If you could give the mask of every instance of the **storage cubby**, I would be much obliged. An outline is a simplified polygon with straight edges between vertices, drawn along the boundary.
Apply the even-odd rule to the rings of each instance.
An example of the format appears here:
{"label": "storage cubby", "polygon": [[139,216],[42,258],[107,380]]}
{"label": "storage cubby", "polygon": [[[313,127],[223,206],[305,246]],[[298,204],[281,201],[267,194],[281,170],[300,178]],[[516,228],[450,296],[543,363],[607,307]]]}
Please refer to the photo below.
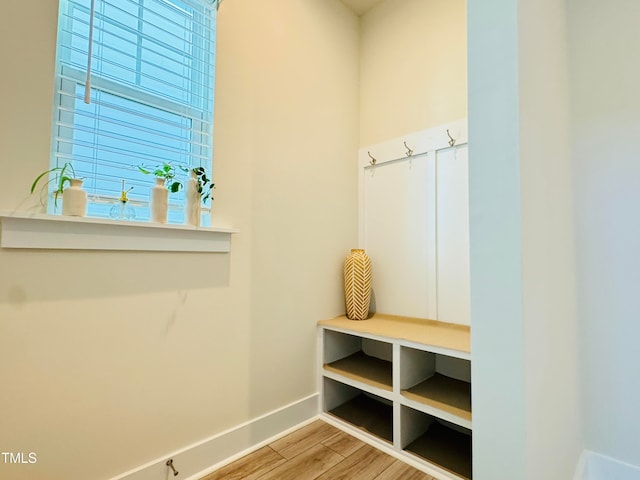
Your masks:
{"label": "storage cubby", "polygon": [[463,359],[403,346],[400,351],[400,383],[401,395],[408,400],[428,407],[428,413],[442,412],[442,416],[449,420],[469,428],[472,417],[471,412],[471,368],[469,360]]}
{"label": "storage cubby", "polygon": [[405,451],[458,476],[468,479],[472,478],[471,460],[472,456],[472,439],[470,430],[402,405],[401,412],[402,449]]}
{"label": "storage cubby", "polygon": [[356,388],[328,378],[324,378],[324,389],[325,411],[339,419],[348,423],[361,430],[389,443],[393,443],[393,404],[388,400],[362,391]]}
{"label": "storage cubby", "polygon": [[324,340],[324,353],[323,358],[324,370],[365,384],[391,392],[392,388],[392,344],[349,334],[334,331],[326,330]]}
{"label": "storage cubby", "polygon": [[455,480],[471,478],[471,373],[469,327],[376,314],[373,318],[362,321],[352,321],[343,317],[319,322],[320,372],[323,405],[322,410],[328,421],[334,421],[345,429],[365,434],[365,438],[399,457],[404,456],[424,465],[425,472],[437,479]]}

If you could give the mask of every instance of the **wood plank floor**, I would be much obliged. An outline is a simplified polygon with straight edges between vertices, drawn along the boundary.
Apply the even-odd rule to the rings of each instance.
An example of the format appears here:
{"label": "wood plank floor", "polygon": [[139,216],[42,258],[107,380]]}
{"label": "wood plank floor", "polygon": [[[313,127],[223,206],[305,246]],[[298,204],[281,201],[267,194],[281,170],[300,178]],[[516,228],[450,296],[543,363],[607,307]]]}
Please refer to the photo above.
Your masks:
{"label": "wood plank floor", "polygon": [[321,420],[318,420],[258,450],[206,476],[201,480],[434,480],[432,477],[392,457]]}

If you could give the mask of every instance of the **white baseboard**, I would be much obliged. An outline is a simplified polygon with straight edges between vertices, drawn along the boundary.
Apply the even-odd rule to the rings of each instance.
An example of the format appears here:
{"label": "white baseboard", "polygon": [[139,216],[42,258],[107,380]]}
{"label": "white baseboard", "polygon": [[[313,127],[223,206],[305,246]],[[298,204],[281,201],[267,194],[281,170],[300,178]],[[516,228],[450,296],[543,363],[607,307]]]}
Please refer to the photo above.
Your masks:
{"label": "white baseboard", "polygon": [[574,480],[640,480],[640,466],[635,466],[595,452],[585,450],[582,454],[578,463]]}
{"label": "white baseboard", "polygon": [[319,414],[319,394],[316,393],[223,432],[163,456],[146,464],[112,478],[111,480],[144,480],[173,479],[166,464],[167,460],[172,458],[176,469],[180,474],[178,478],[185,480],[196,480],[228,463],[269,443],[273,440],[317,418]]}

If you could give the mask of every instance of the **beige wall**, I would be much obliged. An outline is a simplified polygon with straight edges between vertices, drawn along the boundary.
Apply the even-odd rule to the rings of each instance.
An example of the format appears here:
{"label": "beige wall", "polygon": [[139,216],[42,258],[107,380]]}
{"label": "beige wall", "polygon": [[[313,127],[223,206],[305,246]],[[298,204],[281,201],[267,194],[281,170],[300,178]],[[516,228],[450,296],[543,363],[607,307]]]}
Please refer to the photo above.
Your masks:
{"label": "beige wall", "polygon": [[366,146],[467,117],[466,0],[386,0],[361,17],[360,82],[360,146]]}
{"label": "beige wall", "polygon": [[[0,441],[3,451],[37,451],[37,465],[14,467],[0,465],[0,477],[16,480],[105,479],[315,392],[315,320],[343,312],[339,278],[342,258],[357,241],[356,156],[358,129],[358,19],[336,0],[236,0],[223,3],[219,17],[216,130],[216,218],[241,230],[233,238],[231,255],[60,251],[0,251]],[[5,172],[0,197],[0,210],[26,210],[33,201],[25,196],[31,181],[48,163],[57,6],[51,0],[0,3],[0,49],[3,68],[0,85],[3,96],[0,112],[0,164]]]}

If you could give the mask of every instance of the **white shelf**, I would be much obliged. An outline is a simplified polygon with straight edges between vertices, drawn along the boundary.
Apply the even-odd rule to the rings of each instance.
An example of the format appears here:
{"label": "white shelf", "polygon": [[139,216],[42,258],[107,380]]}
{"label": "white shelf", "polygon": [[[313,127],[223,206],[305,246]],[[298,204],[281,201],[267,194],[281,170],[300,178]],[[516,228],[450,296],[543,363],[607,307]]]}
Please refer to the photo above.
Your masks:
{"label": "white shelf", "polygon": [[238,231],[233,229],[222,227],[195,227],[183,225],[163,224],[123,221],[97,218],[36,214],[11,213],[13,214],[0,214],[0,247],[7,249],[45,249],[92,250],[149,251],[195,252],[225,253],[230,252],[231,234]]}
{"label": "white shelf", "polygon": [[[451,378],[435,372],[434,375],[411,388],[401,391],[402,396],[409,401],[403,402],[411,406],[427,412],[435,416],[471,429],[471,387],[470,383]],[[410,401],[417,402],[416,404],[410,403]]]}
{"label": "white shelf", "polygon": [[333,362],[324,365],[325,372],[329,371],[345,377],[371,385],[371,386],[392,392],[392,363],[376,358],[367,356],[362,352],[358,352],[349,356]]}
{"label": "white shelf", "polygon": [[[320,387],[322,392],[322,413],[341,422],[344,428],[387,442],[399,458],[409,458],[423,467],[426,472],[440,480],[471,479],[471,435],[472,430],[469,327],[431,321],[376,314],[372,318],[362,321],[353,321],[340,317],[319,322]],[[383,424],[378,425],[377,420],[384,420]]]}

